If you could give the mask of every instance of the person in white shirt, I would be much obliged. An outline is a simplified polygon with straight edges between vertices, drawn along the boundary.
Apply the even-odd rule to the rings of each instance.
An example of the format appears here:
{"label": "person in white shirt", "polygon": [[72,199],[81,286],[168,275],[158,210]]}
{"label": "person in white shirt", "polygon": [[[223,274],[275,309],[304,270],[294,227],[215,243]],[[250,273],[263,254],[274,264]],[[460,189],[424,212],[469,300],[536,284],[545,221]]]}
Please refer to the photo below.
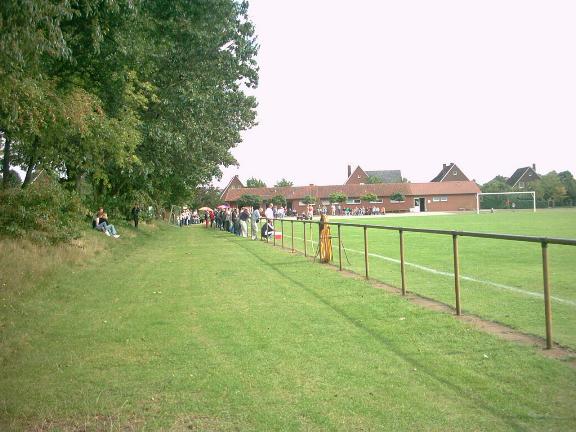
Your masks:
{"label": "person in white shirt", "polygon": [[265,216],[270,222],[273,218],[274,220],[273,207],[272,209],[273,205],[272,203],[269,203],[265,211]]}

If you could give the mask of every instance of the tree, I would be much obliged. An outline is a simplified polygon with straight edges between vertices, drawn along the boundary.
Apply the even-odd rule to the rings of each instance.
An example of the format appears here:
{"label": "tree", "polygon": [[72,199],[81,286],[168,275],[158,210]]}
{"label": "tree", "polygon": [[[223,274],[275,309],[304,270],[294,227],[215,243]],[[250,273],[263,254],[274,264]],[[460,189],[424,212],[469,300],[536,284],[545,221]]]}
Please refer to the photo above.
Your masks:
{"label": "tree", "polygon": [[303,203],[307,205],[315,204],[316,202],[316,198],[310,195],[306,195],[302,200]]}
{"label": "tree", "polygon": [[285,179],[285,178],[280,179],[275,185],[275,187],[289,187],[293,186],[293,182]]}
{"label": "tree", "polygon": [[372,193],[367,193],[361,197],[361,200],[367,202],[373,202],[378,200],[378,196]]}
{"label": "tree", "polygon": [[191,197],[189,201],[191,208],[198,208],[203,206],[207,206],[214,209],[221,203],[221,190],[215,186],[210,185],[206,186],[202,186],[197,188],[192,192]]}
{"label": "tree", "polygon": [[252,207],[256,208],[260,207],[261,200],[260,196],[252,194],[244,194],[237,200],[238,207]]}
{"label": "tree", "polygon": [[344,193],[340,192],[334,192],[329,195],[329,199],[330,203],[343,203],[347,200],[347,196]]}
{"label": "tree", "polygon": [[552,203],[561,202],[567,195],[566,189],[555,170],[548,173],[548,174],[541,176],[539,181],[534,183],[534,188],[537,198],[547,201],[552,201]]}
{"label": "tree", "polygon": [[390,197],[390,201],[393,202],[404,202],[405,200],[405,196],[400,192],[394,192]]}
{"label": "tree", "polygon": [[484,184],[481,188],[482,192],[487,193],[492,193],[507,192],[512,191],[512,188],[507,184],[506,179],[502,176],[496,176],[495,178],[488,182]]}
{"label": "tree", "polygon": [[249,188],[257,188],[266,187],[266,184],[261,180],[260,180],[253,177],[251,178],[249,178],[246,182],[246,187]]}
{"label": "tree", "polygon": [[270,201],[274,204],[278,206],[285,206],[287,201],[286,202],[286,198],[282,195],[275,195]]}
{"label": "tree", "polygon": [[558,177],[565,188],[567,195],[572,202],[573,205],[576,201],[576,181],[570,171],[565,171],[558,173]]}

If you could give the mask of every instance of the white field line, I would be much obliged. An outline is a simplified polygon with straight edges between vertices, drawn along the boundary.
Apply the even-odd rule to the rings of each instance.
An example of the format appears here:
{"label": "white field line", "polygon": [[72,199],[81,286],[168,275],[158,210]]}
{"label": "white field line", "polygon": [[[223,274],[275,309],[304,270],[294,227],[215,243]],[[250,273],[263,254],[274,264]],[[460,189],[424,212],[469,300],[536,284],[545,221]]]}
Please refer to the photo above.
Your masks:
{"label": "white field line", "polygon": [[[490,286],[497,288],[506,290],[537,298],[544,298],[543,294],[529,291],[523,289],[502,284],[478,279],[467,276],[460,275],[461,280],[464,280]],[[454,273],[440,271],[435,269],[412,263],[405,261],[405,265],[434,274],[454,278]],[[395,263],[400,264],[400,260],[372,253],[368,253],[369,256]],[[551,299],[561,303],[576,307],[576,302],[569,300],[560,298],[555,296],[551,296]],[[365,252],[343,247],[343,250],[364,255]],[[318,243],[313,240],[307,240],[307,242]],[[296,239],[303,240],[303,238],[293,237]]]}

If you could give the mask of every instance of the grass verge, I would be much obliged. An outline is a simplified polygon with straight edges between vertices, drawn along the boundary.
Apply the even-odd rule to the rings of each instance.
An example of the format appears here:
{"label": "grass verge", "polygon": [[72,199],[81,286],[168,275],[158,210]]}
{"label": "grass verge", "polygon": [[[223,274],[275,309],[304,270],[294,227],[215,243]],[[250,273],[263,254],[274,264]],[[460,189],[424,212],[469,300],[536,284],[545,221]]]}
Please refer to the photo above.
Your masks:
{"label": "grass verge", "polygon": [[84,266],[56,271],[40,281],[38,286],[2,303],[2,347],[0,363],[0,427],[9,430],[326,430],[573,430],[576,422],[572,404],[576,397],[576,371],[556,360],[543,358],[530,348],[510,344],[466,326],[449,315],[427,310],[375,289],[363,281],[341,277],[338,273],[264,244],[197,227],[179,229],[162,226],[154,232],[142,230],[136,237],[114,243],[114,248]]}

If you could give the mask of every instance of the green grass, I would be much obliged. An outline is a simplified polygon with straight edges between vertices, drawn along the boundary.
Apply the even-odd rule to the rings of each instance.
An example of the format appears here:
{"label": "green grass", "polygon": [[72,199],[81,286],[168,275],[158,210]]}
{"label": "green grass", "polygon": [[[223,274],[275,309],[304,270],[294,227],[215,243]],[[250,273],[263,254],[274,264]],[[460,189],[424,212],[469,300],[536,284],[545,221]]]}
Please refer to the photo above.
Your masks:
{"label": "green grass", "polygon": [[[545,335],[543,294],[542,255],[540,244],[465,237],[460,237],[459,244],[461,267],[461,299],[463,311],[501,322],[525,332],[541,336]],[[418,217],[395,217],[334,219],[347,223],[395,226],[448,230],[455,230],[569,238],[576,239],[576,210],[552,210],[533,213],[528,211],[445,215]],[[451,236],[409,233],[404,233],[407,280],[408,290],[454,306],[453,250]],[[549,245],[549,256],[553,314],[554,341],[576,348],[576,246]],[[370,276],[397,287],[401,286],[399,258],[399,236],[396,231],[368,230]],[[364,241],[362,228],[342,227],[342,241],[346,250],[342,261],[345,268],[364,274]],[[300,252],[304,249],[301,223],[294,226],[295,246]],[[285,246],[291,247],[291,224],[285,221]],[[317,241],[317,225],[307,231],[308,240]],[[315,253],[316,244],[309,241],[308,252]],[[337,240],[334,240],[335,263],[338,262]],[[337,232],[336,227],[332,227],[334,236]]]}
{"label": "green grass", "polygon": [[450,316],[413,306],[398,296],[387,294],[360,280],[346,278],[330,268],[268,245],[197,227],[183,228],[162,227],[154,232],[142,230],[136,238],[113,242],[114,248],[83,267],[66,267],[10,301],[3,297],[0,312],[0,430],[410,430],[443,431],[574,430],[576,424],[573,403],[576,398],[576,370],[563,362],[542,357],[534,348],[514,345],[468,327]]}

